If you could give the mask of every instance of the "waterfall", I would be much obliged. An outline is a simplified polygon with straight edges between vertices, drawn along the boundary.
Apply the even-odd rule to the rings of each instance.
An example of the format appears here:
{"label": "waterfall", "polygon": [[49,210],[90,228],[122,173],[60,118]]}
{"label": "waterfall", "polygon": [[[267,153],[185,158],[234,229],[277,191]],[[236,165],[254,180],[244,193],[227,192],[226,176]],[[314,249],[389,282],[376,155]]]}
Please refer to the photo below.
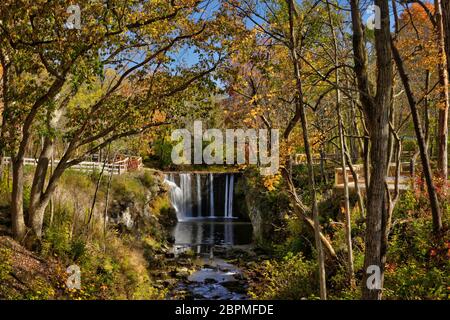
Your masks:
{"label": "waterfall", "polygon": [[224,217],[227,218],[233,218],[233,207],[234,187],[234,175],[232,174],[228,175],[228,173],[225,178],[225,192],[224,213]]}
{"label": "waterfall", "polygon": [[191,186],[192,188],[191,179],[191,174],[187,173],[181,173],[180,176],[180,185],[183,195],[183,208],[184,216],[187,217],[192,217],[192,193]]}
{"label": "waterfall", "polygon": [[209,181],[210,201],[210,217],[214,217],[215,216],[214,207],[214,178],[212,173],[210,173],[209,176]]}
{"label": "waterfall", "polygon": [[165,175],[165,183],[169,186],[170,198],[171,203],[175,210],[177,215],[177,219],[181,221],[188,217],[192,217],[192,197],[191,182],[191,178],[190,174],[186,173],[180,174],[180,187],[175,182],[174,176],[172,173],[168,175]]}
{"label": "waterfall", "polygon": [[[209,173],[208,179],[202,184],[202,173],[195,173],[195,178],[193,173],[170,173],[165,175],[165,182],[170,188],[170,200],[172,205],[176,211],[178,220],[182,221],[188,218],[199,218],[203,217],[218,218],[234,218],[233,211],[234,189],[235,178],[233,174],[218,174]],[[203,198],[202,193],[208,194]],[[220,183],[223,187],[219,186]],[[216,182],[216,188],[214,185]]]}
{"label": "waterfall", "polygon": [[226,175],[225,180],[225,195],[224,212],[224,217],[227,218],[229,217],[228,213],[229,205],[228,194],[230,193],[228,192],[229,186],[229,177],[230,176]]}
{"label": "waterfall", "polygon": [[197,195],[197,216],[200,217],[202,216],[202,202],[201,183],[201,178],[200,174],[197,173],[196,175]]}
{"label": "waterfall", "polygon": [[165,175],[165,179],[164,182],[169,186],[170,190],[169,189],[170,199],[171,203],[175,210],[177,215],[178,220],[182,221],[185,216],[184,212],[183,211],[183,191],[174,181],[173,173],[168,175]]}
{"label": "waterfall", "polygon": [[228,203],[228,217],[231,218],[233,217],[233,206],[234,188],[234,176],[232,173],[230,176],[229,190]]}

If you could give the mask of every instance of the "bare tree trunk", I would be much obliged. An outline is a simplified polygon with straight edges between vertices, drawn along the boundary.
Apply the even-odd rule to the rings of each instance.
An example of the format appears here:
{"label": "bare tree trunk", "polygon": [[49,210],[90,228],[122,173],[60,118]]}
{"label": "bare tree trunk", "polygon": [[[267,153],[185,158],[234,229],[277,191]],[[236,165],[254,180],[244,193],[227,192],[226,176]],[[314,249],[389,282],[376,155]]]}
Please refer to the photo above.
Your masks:
{"label": "bare tree trunk", "polygon": [[[314,221],[308,215],[308,210],[306,206],[302,202],[299,197],[297,193],[294,185],[287,169],[283,169],[282,173],[287,183],[290,192],[292,196],[293,200],[294,209],[298,216],[303,219],[306,224],[313,233],[314,235],[316,232]],[[319,231],[319,236],[323,246],[325,252],[328,258],[336,260],[337,256],[333,247],[329,240],[325,237],[321,231]]]}
{"label": "bare tree trunk", "polygon": [[430,70],[426,70],[425,90],[424,105],[424,121],[425,133],[424,131],[427,148],[427,150],[428,150],[430,138],[430,129],[429,108],[429,100],[428,96],[430,79],[431,75]]}
{"label": "bare tree trunk", "polygon": [[[54,206],[53,194],[50,198],[50,204],[49,202],[50,208],[50,220],[49,225],[52,226],[53,222],[54,214],[54,210],[55,204]],[[53,174],[54,168],[54,148],[53,148],[51,157],[50,170],[50,176],[54,175]]]}
{"label": "bare tree trunk", "polygon": [[325,163],[326,159],[325,158],[325,153],[323,147],[323,145],[321,145],[320,150],[320,169],[321,181],[326,184],[328,183],[327,174],[326,176],[325,169]]}
{"label": "bare tree trunk", "polygon": [[449,94],[448,87],[449,83],[448,79],[447,62],[445,49],[443,20],[442,15],[441,0],[434,0],[435,8],[435,20],[436,24],[435,26],[438,44],[440,62],[438,66],[440,87],[441,91],[440,98],[441,96],[441,106],[439,110],[438,145],[438,169],[442,177],[447,181],[448,173],[448,157],[447,153],[448,139],[448,121],[449,99]]}
{"label": "bare tree trunk", "polygon": [[343,146],[347,149],[345,149],[345,156],[354,181],[355,192],[356,192],[358,200],[358,204],[360,211],[360,217],[363,218],[365,217],[365,209],[363,196],[362,196],[359,184],[359,177],[353,165],[351,157],[349,153],[346,145]]}
{"label": "bare tree trunk", "polygon": [[[338,121],[339,133],[340,139],[341,167],[343,171],[344,187],[345,216],[346,235],[347,251],[348,256],[347,259],[348,279],[351,286],[354,286],[354,276],[353,255],[351,233],[351,218],[350,211],[349,190],[348,181],[346,160],[345,155],[345,143],[343,131],[342,117],[340,107],[340,94],[338,89],[337,91],[336,105],[338,116]],[[335,77],[338,78],[338,76]]]}
{"label": "bare tree trunk", "polygon": [[395,206],[398,201],[400,193],[399,190],[399,182],[401,167],[401,141],[396,132],[392,129],[392,134],[395,141],[395,152],[396,158],[395,156],[396,164],[395,178],[394,191],[394,197],[391,196],[389,188],[386,183],[386,191],[388,199],[388,209],[387,211],[388,215],[386,220],[386,224],[384,237],[383,242],[383,246],[387,251],[389,233],[390,233],[392,221],[392,216]]}
{"label": "bare tree trunk", "polygon": [[[93,200],[92,202],[88,220],[86,226],[87,224],[88,230],[92,219],[95,206],[97,198],[97,196],[100,185],[108,159],[109,154],[110,150],[110,144],[109,144],[107,153],[103,163],[102,169],[100,173],[99,177],[96,184],[96,188],[94,194]],[[100,157],[99,160],[100,162]]]}
{"label": "bare tree trunk", "polygon": [[343,124],[343,119],[341,109],[341,93],[339,87],[340,87],[339,68],[338,46],[333,21],[331,15],[331,11],[329,1],[327,0],[327,4],[328,18],[333,38],[334,60],[336,71],[335,69],[336,97],[336,109],[338,117],[338,129],[340,144],[340,153],[341,167],[343,172],[344,188],[345,216],[346,235],[347,251],[348,256],[347,259],[347,264],[348,280],[352,288],[355,284],[354,274],[353,255],[351,233],[351,221],[350,208],[349,191],[346,160],[345,155],[346,147]]}
{"label": "bare tree trunk", "polygon": [[[106,246],[107,228],[108,212],[109,200],[111,185],[113,173],[113,170],[110,170],[106,194],[105,204],[104,217],[104,231],[103,229],[104,237],[104,250],[106,253]],[[117,153],[116,153],[113,158],[114,159],[116,159],[117,155]]]}
{"label": "bare tree trunk", "polygon": [[23,173],[24,166],[23,162],[23,158],[11,159],[12,165],[12,184],[11,207],[12,229],[15,240],[19,241],[23,240],[26,234],[26,227],[24,218],[23,197],[24,178]]}
{"label": "bare tree trunk", "polygon": [[434,183],[432,177],[432,172],[428,153],[421,122],[420,119],[416,101],[409,83],[408,75],[406,74],[400,54],[395,46],[393,44],[392,48],[395,62],[399,71],[408,100],[413,120],[415,132],[417,137],[424,174],[427,186],[429,197],[432,214],[433,224],[433,229],[436,234],[440,233],[442,229],[442,223],[440,207]]}
{"label": "bare tree trunk", "polygon": [[[375,4],[380,10],[381,28],[375,30],[375,43],[377,70],[377,84],[375,97],[371,93],[367,68],[367,54],[365,45],[364,34],[358,0],[350,0],[353,31],[354,70],[357,77],[361,103],[363,107],[367,123],[370,138],[371,148],[370,152],[371,170],[367,199],[366,231],[365,246],[364,273],[362,285],[362,299],[381,299],[384,274],[384,258],[385,253],[382,248],[383,227],[387,215],[386,210],[386,201],[385,184],[387,172],[388,153],[387,153],[389,133],[389,112],[392,96],[393,71],[391,57],[389,5],[387,0],[376,0]],[[370,266],[379,267],[381,287],[369,288],[367,282],[369,276],[366,272]]]}
{"label": "bare tree trunk", "polygon": [[296,25],[295,22],[296,10],[295,6],[296,4],[294,0],[286,0],[289,9],[290,51],[294,67],[294,78],[295,76],[297,90],[295,104],[296,102],[296,116],[298,115],[301,122],[304,146],[307,159],[308,177],[312,201],[312,209],[315,233],[315,238],[317,253],[317,260],[319,268],[320,297],[324,300],[327,298],[326,285],[326,280],[324,256],[320,234],[319,212],[318,211],[313,164],[309,140],[308,127],[303,100],[303,93],[300,69],[300,63],[297,51],[298,46],[297,39],[298,39],[295,30]]}
{"label": "bare tree trunk", "polygon": [[364,138],[364,143],[363,141],[364,147],[364,152],[363,150],[364,156],[363,168],[364,172],[364,179],[366,192],[368,192],[370,183],[370,138]]}
{"label": "bare tree trunk", "polygon": [[53,151],[53,140],[49,137],[45,137],[44,145],[39,158],[38,163],[35,170],[33,181],[31,189],[30,200],[30,206],[28,212],[28,225],[31,229],[37,238],[40,239],[42,235],[42,228],[44,216],[45,208],[42,208],[41,203],[41,197],[44,189],[47,172],[50,161],[51,155]]}
{"label": "bare tree trunk", "polygon": [[449,76],[450,72],[450,2],[447,0],[443,0],[445,1],[440,1],[441,3],[441,9],[443,25],[443,30],[445,50],[447,61],[447,73]]}
{"label": "bare tree trunk", "polygon": [[3,150],[0,150],[0,182],[2,182],[4,177],[4,168],[5,164]]}

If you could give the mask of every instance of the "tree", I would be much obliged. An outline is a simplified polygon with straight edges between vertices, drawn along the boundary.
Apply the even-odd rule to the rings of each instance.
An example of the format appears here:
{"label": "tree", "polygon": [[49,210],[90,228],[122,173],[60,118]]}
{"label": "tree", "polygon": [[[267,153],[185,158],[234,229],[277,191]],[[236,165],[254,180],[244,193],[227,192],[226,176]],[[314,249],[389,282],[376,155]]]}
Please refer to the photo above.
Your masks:
{"label": "tree", "polygon": [[[320,297],[326,300],[326,285],[325,260],[322,243],[334,259],[334,251],[327,241],[324,242],[319,221],[319,214],[317,202],[317,192],[315,184],[315,176],[312,156],[311,127],[308,122],[306,108],[312,104],[307,104],[307,100],[316,98],[318,76],[305,76],[310,70],[308,55],[305,51],[308,46],[315,48],[320,47],[316,40],[324,26],[323,19],[327,17],[326,12],[315,2],[304,1],[300,6],[296,1],[258,1],[244,0],[242,1],[229,1],[231,7],[236,9],[239,14],[248,19],[253,26],[274,44],[278,45],[285,58],[270,62],[277,65],[286,64],[287,69],[280,68],[279,73],[287,74],[281,70],[287,70],[289,74],[284,82],[279,82],[283,90],[276,92],[288,110],[292,110],[287,118],[287,125],[284,125],[284,142],[289,145],[291,134],[295,133],[297,124],[300,124],[303,148],[305,152],[307,161],[309,191],[311,198],[311,210],[313,223],[319,273]],[[305,207],[298,197],[292,185],[288,183],[293,199],[294,204],[304,217]],[[257,96],[259,102],[264,94]],[[279,115],[285,110],[276,111]],[[285,96],[281,96],[281,92],[285,92]],[[320,97],[316,103],[320,104]],[[262,88],[260,92],[266,92]]]}
{"label": "tree", "polygon": [[[48,2],[24,1],[20,7],[13,1],[4,1],[0,6],[0,60],[4,71],[2,76],[3,92],[2,150],[12,154],[13,171],[12,214],[14,236],[20,240],[24,238],[28,226],[36,238],[41,238],[44,211],[60,177],[66,169],[84,160],[85,155],[92,153],[106,146],[111,142],[130,135],[137,134],[164,123],[155,119],[155,112],[168,106],[172,99],[198,80],[202,79],[216,68],[214,41],[208,42],[215,36],[218,26],[208,19],[196,19],[195,15],[202,0],[186,0],[182,1],[151,1],[142,3],[138,6],[129,2],[93,3],[89,1],[78,1],[83,13],[81,29],[68,29],[65,23],[68,16],[65,5],[60,2]],[[23,160],[35,128],[39,128],[44,132],[45,140],[34,175],[28,221],[24,221],[23,192],[24,185]],[[66,147],[57,166],[45,185],[49,157],[55,136],[54,123],[60,121],[68,125],[63,134]],[[105,81],[102,86],[101,94],[87,104],[73,106],[69,104],[83,86],[90,86],[100,78],[104,78],[106,67],[116,70],[116,76]],[[173,54],[188,43],[195,47],[201,58],[196,66],[187,69],[173,59]]]}
{"label": "tree", "polygon": [[338,130],[340,150],[340,159],[343,176],[344,186],[344,197],[346,232],[347,254],[348,254],[347,263],[348,280],[352,287],[355,283],[354,275],[353,254],[351,234],[351,219],[350,210],[349,189],[349,185],[347,173],[347,160],[345,155],[346,149],[346,143],[344,133],[344,127],[342,111],[342,106],[340,84],[339,64],[338,47],[338,40],[336,34],[333,20],[329,1],[327,0],[328,19],[333,40],[333,54],[335,71],[336,97],[336,109],[338,120]]}
{"label": "tree", "polygon": [[437,41],[439,52],[439,62],[438,66],[439,78],[441,89],[441,106],[439,111],[438,150],[438,170],[446,182],[448,178],[448,123],[449,101],[449,91],[448,87],[449,85],[447,65],[447,56],[445,50],[444,24],[443,22],[441,0],[434,0],[434,6],[435,12],[434,19]]}
{"label": "tree", "polygon": [[[427,149],[427,143],[418,109],[418,100],[414,95],[411,83],[405,66],[404,59],[401,55],[397,44],[393,44],[393,54],[406,95],[408,103],[410,107],[414,128],[418,143],[421,160],[429,197],[432,215],[434,233],[439,234],[442,228],[441,209],[435,185],[433,181],[433,175],[429,155]],[[434,21],[434,25],[437,36],[437,42],[432,41],[431,53],[433,49],[438,53],[438,68],[440,89],[440,98],[442,106],[439,110],[439,127],[438,131],[439,143],[439,153],[441,173],[445,174],[446,170],[442,169],[447,157],[447,138],[448,96],[448,85],[447,72],[444,67],[445,65],[445,54],[439,29],[440,14],[437,12],[432,18]],[[403,23],[415,23],[422,20],[422,24],[419,28],[415,27],[415,30],[421,30],[423,34],[426,34],[427,25],[423,22],[427,11],[430,16],[433,8],[429,6],[424,9],[423,5],[414,5],[403,14],[409,18],[403,17]],[[417,17],[413,22],[410,16]],[[433,54],[425,51],[424,55]],[[424,96],[429,96],[427,91]],[[422,42],[428,42],[424,38]]]}
{"label": "tree", "polygon": [[[364,36],[364,29],[361,18],[361,13],[358,0],[350,0],[353,31],[354,72],[356,74],[360,100],[363,108],[371,142],[370,158],[371,162],[370,183],[367,195],[367,207],[364,270],[368,270],[369,266],[376,266],[380,269],[381,285],[384,278],[384,266],[386,258],[386,245],[383,240],[385,232],[387,214],[385,181],[388,168],[388,155],[389,121],[389,111],[392,99],[393,70],[390,37],[390,23],[389,4],[387,0],[376,0],[375,4],[380,10],[380,29],[375,29],[375,44],[377,72],[375,96],[371,91],[367,69],[367,54]],[[382,292],[381,288],[370,290],[366,284],[368,276],[365,272],[362,284],[362,299],[381,299]]]}

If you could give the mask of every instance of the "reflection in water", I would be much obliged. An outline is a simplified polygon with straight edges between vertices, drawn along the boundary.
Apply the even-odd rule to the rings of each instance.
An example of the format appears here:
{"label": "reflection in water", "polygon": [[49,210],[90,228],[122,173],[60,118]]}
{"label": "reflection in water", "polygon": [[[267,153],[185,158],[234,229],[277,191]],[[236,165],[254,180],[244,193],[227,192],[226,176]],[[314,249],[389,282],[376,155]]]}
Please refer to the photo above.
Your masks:
{"label": "reflection in water", "polygon": [[175,240],[175,245],[182,246],[197,246],[204,245],[208,246],[219,245],[239,245],[250,244],[252,240],[252,228],[251,223],[247,222],[232,221],[217,219],[192,219],[190,220],[182,221],[178,222],[173,232]]}
{"label": "reflection in water", "polygon": [[198,257],[202,256],[207,265],[194,273],[189,277],[188,281],[179,285],[179,290],[191,292],[195,299],[229,299],[234,300],[247,298],[246,292],[247,286],[241,272],[238,268],[219,259],[214,256],[216,250],[223,246],[246,245],[252,243],[252,226],[250,222],[242,222],[236,219],[216,218],[197,219],[190,219],[178,222],[173,231],[175,242],[173,249],[175,256],[184,252],[192,250],[196,253]]}

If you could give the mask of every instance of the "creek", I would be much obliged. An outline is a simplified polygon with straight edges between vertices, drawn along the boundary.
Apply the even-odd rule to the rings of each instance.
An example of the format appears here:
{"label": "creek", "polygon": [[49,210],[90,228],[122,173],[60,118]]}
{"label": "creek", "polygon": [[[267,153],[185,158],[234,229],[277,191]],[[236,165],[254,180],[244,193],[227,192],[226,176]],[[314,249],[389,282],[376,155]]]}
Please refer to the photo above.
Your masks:
{"label": "creek", "polygon": [[170,196],[171,204],[176,211],[178,222],[171,232],[174,240],[172,249],[175,257],[190,252],[194,254],[196,258],[195,263],[198,267],[196,271],[178,282],[176,290],[188,292],[190,297],[194,299],[202,299],[235,300],[248,298],[246,293],[247,285],[241,269],[226,260],[234,257],[229,253],[236,249],[243,250],[250,250],[252,241],[252,226],[241,210],[241,206],[235,194],[235,185],[239,177],[232,173],[172,173],[166,174],[165,179],[170,188]]}

